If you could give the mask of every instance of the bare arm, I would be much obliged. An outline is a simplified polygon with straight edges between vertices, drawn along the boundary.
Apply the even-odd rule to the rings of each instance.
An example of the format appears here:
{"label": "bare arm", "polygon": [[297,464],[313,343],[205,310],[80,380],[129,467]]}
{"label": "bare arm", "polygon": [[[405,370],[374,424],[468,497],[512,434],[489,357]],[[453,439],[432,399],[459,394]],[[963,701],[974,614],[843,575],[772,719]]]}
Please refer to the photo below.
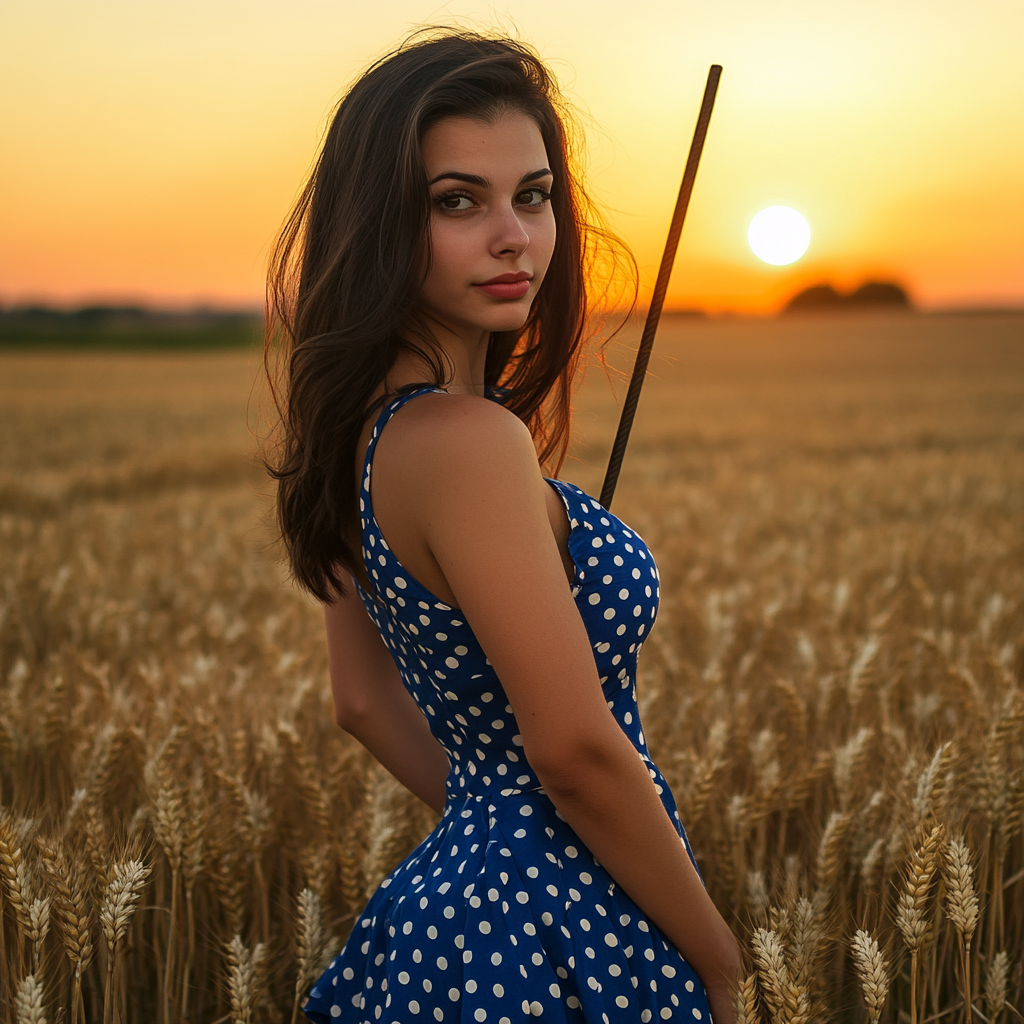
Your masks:
{"label": "bare arm", "polygon": [[429,547],[501,681],[518,720],[526,756],[559,811],[624,890],[677,947],[705,983],[717,1024],[728,1024],[735,1016],[728,988],[738,980],[741,962],[736,940],[705,891],[634,747],[618,726],[603,697],[588,636],[569,590],[546,512],[544,483],[526,427],[499,406],[468,397],[437,403],[430,444],[408,468]]}
{"label": "bare arm", "polygon": [[403,685],[397,668],[375,625],[369,617],[353,585],[348,595],[324,606],[331,682],[337,721],[341,728],[355,737],[385,768],[418,797],[440,814],[445,803],[445,781],[449,768],[447,756],[430,732],[425,718]]}

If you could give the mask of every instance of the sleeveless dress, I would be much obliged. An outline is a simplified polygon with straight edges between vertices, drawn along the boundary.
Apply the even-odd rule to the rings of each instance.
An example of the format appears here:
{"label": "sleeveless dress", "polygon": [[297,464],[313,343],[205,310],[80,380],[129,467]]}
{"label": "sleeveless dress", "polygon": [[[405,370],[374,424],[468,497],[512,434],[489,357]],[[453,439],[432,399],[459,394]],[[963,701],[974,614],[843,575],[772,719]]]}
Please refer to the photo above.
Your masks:
{"label": "sleeveless dress", "polygon": [[[384,603],[380,606],[360,587],[359,594],[394,658],[404,682],[450,761],[443,818],[422,844],[383,881],[354,926],[347,943],[313,987],[303,1010],[317,1024],[444,1022],[511,1024],[533,1017],[559,1024],[711,1020],[704,988],[689,964],[596,860],[549,800],[524,755],[516,721],[498,678],[461,613],[425,589],[394,557],[374,518],[370,488],[373,455],[384,425],[408,400],[438,389],[427,385],[393,400],[380,414],[367,449],[360,498],[364,563]],[[564,501],[571,529],[567,546],[577,569],[571,589],[591,642],[603,692],[615,718],[642,758],[692,862],[693,857],[669,787],[648,753],[636,703],[635,676],[638,656],[656,618],[660,578],[650,551],[638,535],[572,483],[548,479]]]}

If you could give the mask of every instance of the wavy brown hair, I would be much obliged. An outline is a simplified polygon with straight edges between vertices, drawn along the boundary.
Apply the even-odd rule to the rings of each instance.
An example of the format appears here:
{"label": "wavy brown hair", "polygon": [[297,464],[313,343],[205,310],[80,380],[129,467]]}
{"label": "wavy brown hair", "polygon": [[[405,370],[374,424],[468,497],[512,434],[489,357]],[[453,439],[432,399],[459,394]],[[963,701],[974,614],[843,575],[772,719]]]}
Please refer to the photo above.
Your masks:
{"label": "wavy brown hair", "polygon": [[558,234],[547,274],[522,329],[490,334],[484,383],[505,390],[502,403],[530,428],[542,465],[558,473],[569,443],[571,385],[580,359],[588,313],[587,285],[594,239],[610,237],[599,228],[576,170],[572,143],[575,130],[552,77],[537,55],[521,42],[459,30],[437,29],[416,35],[370,67],[339,102],[311,175],[286,221],[272,253],[268,278],[265,365],[281,424],[263,461],[277,482],[277,517],[294,575],[299,584],[325,603],[346,592],[341,569],[346,569],[372,593],[359,546],[349,540],[359,516],[355,446],[367,418],[389,395],[370,401],[402,349],[418,352],[433,372],[433,384],[443,388],[451,379],[444,355],[417,314],[417,301],[429,261],[429,191],[419,145],[427,129],[451,115],[489,120],[510,108],[531,116],[540,129],[554,177],[551,201]]}

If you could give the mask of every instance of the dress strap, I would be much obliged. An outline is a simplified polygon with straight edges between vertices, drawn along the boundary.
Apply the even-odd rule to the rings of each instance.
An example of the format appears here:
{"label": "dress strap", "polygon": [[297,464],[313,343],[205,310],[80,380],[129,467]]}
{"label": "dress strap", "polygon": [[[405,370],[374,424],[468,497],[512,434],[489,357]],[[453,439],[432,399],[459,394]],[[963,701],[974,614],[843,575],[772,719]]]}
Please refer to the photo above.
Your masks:
{"label": "dress strap", "polygon": [[446,391],[431,384],[426,384],[404,394],[400,394],[384,405],[375,423],[364,458],[360,490],[360,508],[364,522],[373,515],[370,497],[370,478],[373,456],[383,428],[393,415],[408,402],[415,397],[429,392],[446,393]]}

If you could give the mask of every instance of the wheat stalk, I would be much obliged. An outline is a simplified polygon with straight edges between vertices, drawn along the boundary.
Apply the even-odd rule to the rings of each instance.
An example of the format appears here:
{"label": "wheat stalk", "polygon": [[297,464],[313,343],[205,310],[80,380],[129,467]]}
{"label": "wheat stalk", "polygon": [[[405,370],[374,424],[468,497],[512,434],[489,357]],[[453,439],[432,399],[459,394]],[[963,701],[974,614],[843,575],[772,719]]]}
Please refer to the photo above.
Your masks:
{"label": "wheat stalk", "polygon": [[195,922],[194,891],[196,882],[205,862],[205,836],[208,814],[205,804],[202,773],[197,769],[193,774],[190,785],[182,846],[181,876],[185,895],[187,940],[185,964],[181,974],[180,1012],[183,1019],[187,1017],[189,1009],[189,994],[195,958]]}
{"label": "wheat stalk", "polygon": [[62,847],[43,847],[42,859],[53,894],[54,908],[66,954],[73,968],[71,1010],[71,1024],[78,1024],[80,1013],[84,1012],[81,1002],[82,975],[92,963],[95,950],[92,935],[93,915],[84,891],[81,870],[76,870],[73,875],[69,872]]}
{"label": "wheat stalk", "polygon": [[752,974],[747,976],[736,992],[736,1024],[760,1024],[761,1018],[758,1005],[756,976]]}
{"label": "wheat stalk", "polygon": [[1006,951],[999,951],[991,960],[986,976],[984,993],[986,1009],[988,1014],[989,1024],[997,1024],[1005,1009],[1007,993],[1009,969],[1008,955]]}
{"label": "wheat stalk", "polygon": [[793,980],[797,987],[806,992],[810,991],[816,963],[818,958],[824,931],[822,919],[823,906],[816,907],[808,898],[800,898],[792,912],[789,934],[786,940],[792,951]]}
{"label": "wheat stalk", "polygon": [[805,1024],[811,1017],[809,1000],[805,991],[792,982],[785,958],[783,945],[776,932],[758,927],[754,933],[751,944],[761,996],[770,1013],[773,1024]]}
{"label": "wheat stalk", "polygon": [[869,1014],[870,1024],[878,1024],[879,1019],[889,991],[890,981],[888,974],[888,965],[879,949],[877,941],[865,930],[857,930],[851,944],[856,969]]}
{"label": "wheat stalk", "polygon": [[18,985],[16,1000],[17,1024],[46,1024],[43,1001],[43,987],[34,975],[28,975]]}
{"label": "wheat stalk", "polygon": [[155,837],[163,850],[171,870],[171,904],[168,919],[167,942],[164,962],[162,1020],[167,1024],[177,1015],[177,1001],[178,987],[176,980],[180,880],[185,839],[184,793],[175,780],[173,770],[173,759],[181,740],[181,727],[176,725],[171,730],[146,767],[145,776],[151,800],[151,821]]}
{"label": "wheat stalk", "polygon": [[298,907],[297,940],[296,956],[298,965],[292,1013],[292,1024],[297,1021],[300,1001],[308,984],[324,970],[331,958],[331,951],[337,941],[326,933],[323,926],[321,897],[309,888],[304,888],[299,896]]}
{"label": "wheat stalk", "polygon": [[896,910],[896,923],[911,954],[911,995],[910,1024],[917,1024],[917,1001],[918,959],[928,928],[925,913],[932,885],[938,866],[939,850],[944,838],[944,826],[936,825],[912,854]]}
{"label": "wheat stalk", "polygon": [[960,939],[960,956],[967,1024],[971,1024],[972,1014],[970,957],[971,953],[971,943],[978,922],[979,904],[975,891],[969,850],[962,838],[958,836],[948,842],[942,852],[942,874],[946,889],[946,914],[954,926]]}
{"label": "wheat stalk", "polygon": [[226,946],[229,969],[228,974],[228,985],[231,1009],[230,1014],[231,1024],[253,1024],[260,996],[265,946],[259,942],[251,952],[243,945],[241,937],[236,934]]}
{"label": "wheat stalk", "polygon": [[832,891],[837,881],[845,859],[845,841],[852,819],[850,813],[837,811],[830,814],[819,844],[816,866],[817,884],[821,890],[827,893]]}
{"label": "wheat stalk", "polygon": [[24,966],[24,952],[23,945],[31,932],[32,924],[30,913],[31,895],[22,851],[10,818],[5,815],[0,817],[0,875],[5,883],[8,899],[14,911],[19,941],[17,945],[19,972]]}
{"label": "wheat stalk", "polygon": [[937,810],[941,810],[944,801],[948,779],[949,766],[953,758],[955,751],[952,741],[947,741],[937,749],[928,765],[921,773],[918,780],[917,791],[912,803],[912,808],[917,819],[923,822]]}
{"label": "wheat stalk", "polygon": [[151,869],[140,860],[114,864],[99,915],[101,928],[107,944],[108,955],[104,1002],[103,1024],[110,1024],[115,1020],[117,995],[114,990],[122,943],[130,923],[137,909],[141,894]]}
{"label": "wheat stalk", "polygon": [[42,946],[50,929],[50,916],[51,902],[48,896],[34,897],[28,909],[30,926],[28,930],[28,937],[32,944],[35,975],[41,975],[41,962]]}

